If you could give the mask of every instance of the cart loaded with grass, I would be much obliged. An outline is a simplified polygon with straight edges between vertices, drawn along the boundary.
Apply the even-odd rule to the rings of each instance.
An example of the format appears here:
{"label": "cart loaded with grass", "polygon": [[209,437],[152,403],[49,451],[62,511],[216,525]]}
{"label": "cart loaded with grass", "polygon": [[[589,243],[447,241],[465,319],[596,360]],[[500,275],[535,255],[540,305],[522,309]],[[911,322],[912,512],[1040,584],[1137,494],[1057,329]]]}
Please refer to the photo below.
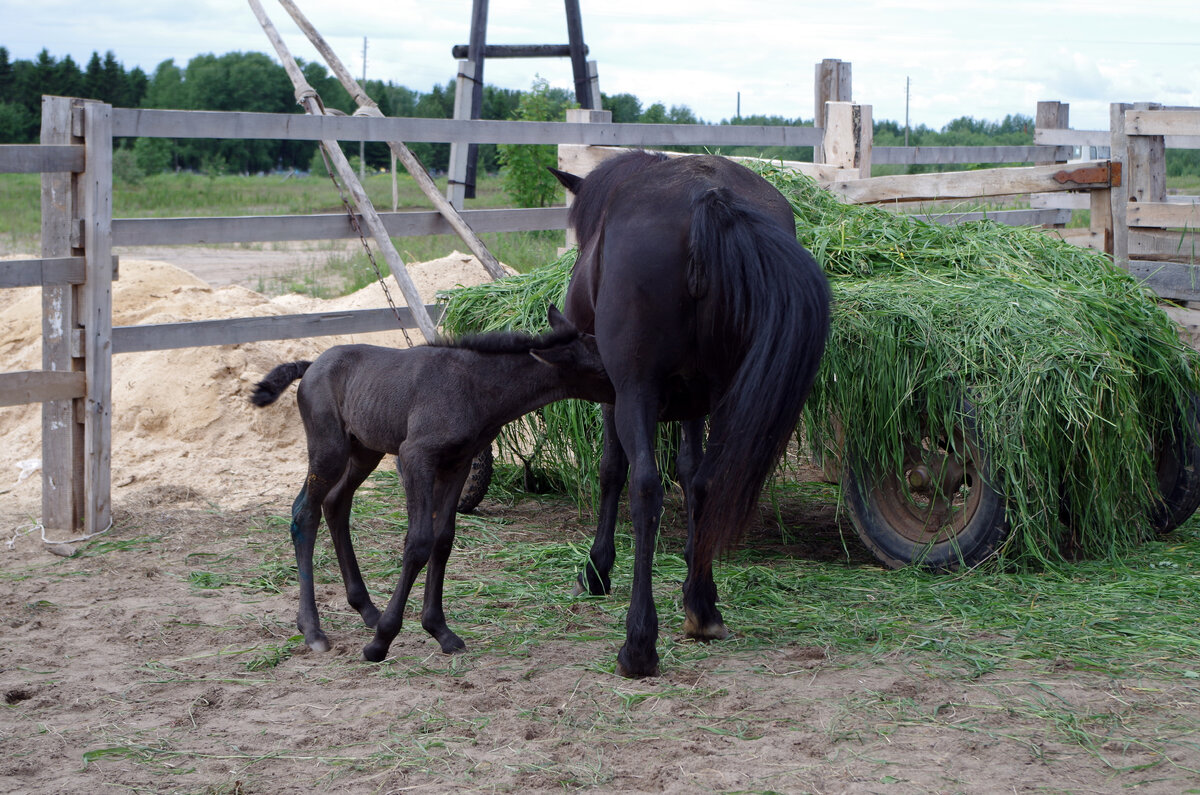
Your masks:
{"label": "cart loaded with grass", "polygon": [[[944,226],[872,207],[845,205],[800,173],[764,163],[754,167],[793,203],[800,242],[814,253],[830,278],[835,302],[832,329],[821,371],[807,402],[797,435],[800,444],[841,486],[841,500],[862,540],[885,565],[953,569],[995,559],[1018,565],[1047,565],[1078,557],[1105,557],[1180,525],[1200,504],[1200,354],[1180,342],[1176,328],[1150,293],[1101,253],[1072,246],[1035,229],[1004,226],[987,220]],[[597,406],[564,400],[507,427],[499,440],[501,452],[517,455],[586,502],[595,493],[602,427]],[[454,334],[505,328],[540,329],[550,303],[561,304],[574,259],[573,252],[531,273],[447,293],[444,328]]]}

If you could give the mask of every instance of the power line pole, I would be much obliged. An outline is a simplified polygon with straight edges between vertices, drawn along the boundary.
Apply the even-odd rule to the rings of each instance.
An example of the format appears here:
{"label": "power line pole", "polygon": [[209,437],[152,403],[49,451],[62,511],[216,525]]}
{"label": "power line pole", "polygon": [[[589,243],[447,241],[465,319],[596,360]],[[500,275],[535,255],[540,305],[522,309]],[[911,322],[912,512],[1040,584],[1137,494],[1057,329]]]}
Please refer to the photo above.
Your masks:
{"label": "power line pole", "polygon": [[911,77],[906,77],[906,81],[905,126],[905,135],[904,146],[908,148],[909,142],[909,104],[911,80]]}

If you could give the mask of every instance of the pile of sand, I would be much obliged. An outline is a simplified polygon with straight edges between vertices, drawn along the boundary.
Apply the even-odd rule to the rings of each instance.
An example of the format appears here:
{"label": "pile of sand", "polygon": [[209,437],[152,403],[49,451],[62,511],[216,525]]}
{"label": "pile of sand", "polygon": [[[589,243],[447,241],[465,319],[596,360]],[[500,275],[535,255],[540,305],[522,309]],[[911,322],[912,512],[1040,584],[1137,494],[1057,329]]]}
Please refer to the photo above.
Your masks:
{"label": "pile of sand", "polygon": [[[274,405],[261,410],[246,402],[253,385],[277,363],[314,358],[330,346],[351,342],[405,346],[404,334],[397,331],[116,355],[113,362],[112,419],[112,476],[114,505],[119,507],[123,498],[177,501],[181,496],[231,509],[292,497],[302,482],[306,464],[304,437],[292,389]],[[113,285],[114,326],[381,307],[388,306],[378,282],[352,295],[328,301],[290,294],[272,299],[237,285],[215,289],[187,272],[161,261],[121,260],[119,279]],[[36,519],[40,511],[40,404],[0,408],[0,493],[13,525]],[[0,372],[41,369],[41,293],[40,288],[0,289]],[[474,257],[455,252],[443,259],[407,266],[425,302],[432,303],[437,291],[487,281],[490,277]],[[390,276],[388,289],[396,305],[404,305],[404,297]]]}

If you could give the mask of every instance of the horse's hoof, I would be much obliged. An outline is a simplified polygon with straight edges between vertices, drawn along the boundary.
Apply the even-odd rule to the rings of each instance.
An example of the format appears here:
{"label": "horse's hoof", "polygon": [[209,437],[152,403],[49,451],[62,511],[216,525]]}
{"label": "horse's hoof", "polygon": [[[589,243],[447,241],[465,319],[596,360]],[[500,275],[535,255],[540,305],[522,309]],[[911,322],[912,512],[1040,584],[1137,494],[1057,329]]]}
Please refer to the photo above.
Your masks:
{"label": "horse's hoof", "polygon": [[322,633],[310,640],[306,639],[305,643],[311,651],[321,653],[330,651],[331,645],[327,637]]}
{"label": "horse's hoof", "polygon": [[616,671],[620,676],[630,679],[636,679],[659,676],[659,661],[657,652],[652,649],[649,657],[642,660],[634,660],[632,655],[627,652],[627,647],[623,646],[618,655]]}
{"label": "horse's hoof", "polygon": [[685,636],[698,641],[708,641],[723,640],[728,638],[731,634],[722,621],[718,620],[702,625],[689,614],[685,619],[683,628]]}
{"label": "horse's hoof", "polygon": [[388,645],[376,643],[374,641],[363,647],[363,657],[365,661],[378,663],[383,661],[387,657]]}
{"label": "horse's hoof", "polygon": [[464,641],[452,632],[448,632],[446,637],[437,639],[443,653],[448,654],[452,654],[462,652],[466,650],[466,645]]}

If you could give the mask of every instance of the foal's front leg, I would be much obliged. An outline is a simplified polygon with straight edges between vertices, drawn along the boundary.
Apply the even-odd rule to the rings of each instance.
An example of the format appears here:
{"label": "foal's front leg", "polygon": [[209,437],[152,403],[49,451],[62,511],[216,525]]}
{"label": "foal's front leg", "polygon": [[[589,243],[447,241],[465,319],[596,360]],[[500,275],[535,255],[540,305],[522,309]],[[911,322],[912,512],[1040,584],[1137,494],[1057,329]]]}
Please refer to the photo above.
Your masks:
{"label": "foal's front leg", "polygon": [[433,493],[433,469],[428,463],[403,456],[403,461],[398,460],[405,488],[409,527],[405,542],[401,574],[393,595],[378,621],[374,639],[363,648],[363,656],[367,661],[378,662],[384,659],[392,642],[402,627],[404,607],[417,576],[429,559],[434,540],[433,521],[434,506]]}
{"label": "foal's front leg", "polygon": [[615,560],[615,530],[620,498],[626,482],[629,463],[616,430],[613,405],[606,404],[602,407],[603,429],[603,447],[599,473],[600,495],[596,534],[583,572],[578,575],[575,594],[605,595],[611,592],[611,573]]}

